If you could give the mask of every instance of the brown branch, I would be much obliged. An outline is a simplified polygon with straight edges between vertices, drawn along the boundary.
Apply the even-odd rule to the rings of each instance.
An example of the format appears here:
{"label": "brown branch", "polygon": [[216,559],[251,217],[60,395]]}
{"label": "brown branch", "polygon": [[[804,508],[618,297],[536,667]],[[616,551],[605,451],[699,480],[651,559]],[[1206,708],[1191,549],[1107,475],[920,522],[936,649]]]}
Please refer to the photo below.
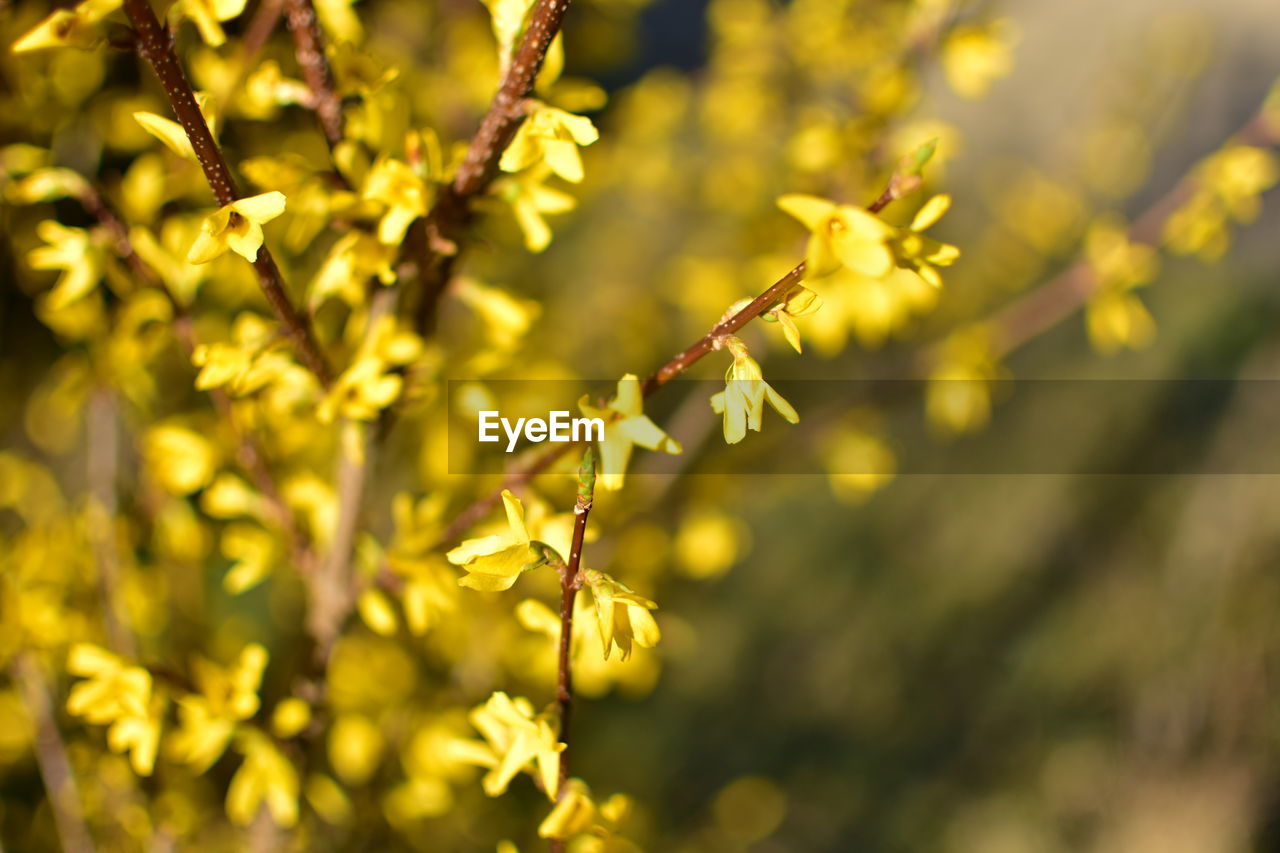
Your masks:
{"label": "brown branch", "polygon": [[[430,330],[434,325],[438,304],[451,277],[470,219],[469,200],[486,190],[498,172],[499,161],[525,118],[525,102],[532,95],[550,45],[559,31],[572,0],[537,0],[514,57],[477,131],[469,143],[466,155],[452,183],[442,189],[428,217],[416,223],[411,235],[414,250],[420,258],[421,295],[417,311],[417,325],[420,330]],[[440,246],[452,247],[447,251],[439,251]]]}
{"label": "brown branch", "polygon": [[[568,562],[560,566],[561,584],[560,627],[556,699],[560,726],[558,738],[564,747],[560,754],[558,773],[558,798],[565,795],[570,772],[569,757],[570,733],[573,711],[572,637],[575,598],[582,584],[580,573],[583,547],[587,521],[593,502],[596,473],[594,450],[588,445],[579,472],[579,487],[574,509],[575,520]],[[565,850],[564,840],[552,839],[550,849],[555,853]]]}
{"label": "brown branch", "polygon": [[[1045,283],[998,310],[980,324],[989,330],[992,350],[995,357],[1004,357],[1064,321],[1087,303],[1097,288],[1097,278],[1088,262],[1082,258]],[[1127,232],[1131,241],[1158,246],[1165,223],[1196,191],[1197,179],[1193,170],[1138,217]],[[1280,141],[1280,131],[1263,116],[1256,116],[1231,137],[1242,144],[1273,145]],[[924,361],[927,366],[939,361],[941,343],[926,350]]]}
{"label": "brown branch", "polygon": [[[787,295],[804,277],[806,264],[802,261],[735,314],[717,324],[705,335],[678,354],[645,379],[641,387],[644,398],[650,396],[669,381],[684,372],[719,345],[723,338],[737,331]],[[484,496],[465,508],[442,533],[442,542],[451,542],[493,510],[501,502],[501,490],[518,488],[548,468],[582,442],[566,442],[552,447],[538,457],[526,468],[508,473],[504,478],[500,489]],[[868,212],[878,213],[900,196],[889,187],[867,208]]]}
{"label": "brown branch", "polygon": [[333,76],[325,54],[323,39],[312,0],[285,0],[286,22],[295,43],[296,57],[304,78],[313,95],[313,108],[323,134],[331,149],[343,139],[343,119],[341,98],[335,88]]}
{"label": "brown branch", "polygon": [[95,847],[84,816],[73,770],[57,726],[56,717],[43,672],[30,651],[20,651],[10,662],[11,675],[19,688],[33,725],[33,748],[63,850],[69,853],[92,853]]}
{"label": "brown branch", "polygon": [[[225,207],[242,197],[230,170],[195,100],[194,93],[179,63],[167,31],[161,26],[148,0],[124,0],[124,10],[135,31],[138,54],[151,65],[167,96],[175,116],[184,129],[219,206]],[[326,388],[332,383],[332,371],[312,332],[309,321],[294,308],[287,294],[281,274],[269,250],[264,245],[258,252],[253,264],[257,272],[260,286],[275,315],[285,328],[301,361]]]}

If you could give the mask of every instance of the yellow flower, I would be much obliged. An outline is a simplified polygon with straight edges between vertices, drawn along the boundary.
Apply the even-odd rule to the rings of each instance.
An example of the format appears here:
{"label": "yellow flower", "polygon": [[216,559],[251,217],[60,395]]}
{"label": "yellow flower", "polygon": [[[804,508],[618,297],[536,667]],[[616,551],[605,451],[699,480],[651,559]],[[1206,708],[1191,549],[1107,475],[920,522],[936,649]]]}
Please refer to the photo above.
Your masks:
{"label": "yellow flower", "polygon": [[498,196],[508,203],[524,236],[526,249],[533,252],[541,252],[551,243],[552,233],[544,218],[543,214],[558,214],[573,210],[576,206],[576,201],[572,196],[546,186],[544,182],[551,175],[550,168],[544,167],[535,168],[502,182],[496,189]]}
{"label": "yellow flower", "polygon": [[1280,163],[1274,153],[1262,148],[1234,144],[1214,154],[1203,162],[1197,170],[1201,183],[1215,194],[1224,208],[1238,222],[1252,222],[1257,216],[1261,207],[1260,194],[1276,185],[1280,177]]}
{"label": "yellow flower", "polygon": [[589,833],[593,843],[601,845],[582,848],[585,850],[600,851],[612,849],[603,843],[613,832],[614,827],[622,820],[630,809],[630,799],[624,795],[616,794],[599,806],[595,803],[587,786],[582,780],[575,778],[568,781],[566,788],[551,812],[538,827],[539,837],[566,840]]}
{"label": "yellow flower", "polygon": [[232,324],[232,342],[217,342],[198,346],[192,354],[192,363],[200,368],[194,385],[200,391],[224,386],[233,396],[249,395],[269,386],[286,386],[295,390],[310,389],[313,385],[310,373],[295,362],[287,349],[282,347],[274,325],[258,315],[243,311]]}
{"label": "yellow flower", "polygon": [[604,437],[599,443],[601,453],[598,483],[604,490],[619,490],[623,485],[626,471],[633,446],[638,446],[675,455],[683,451],[681,446],[643,413],[643,399],[638,378],[633,374],[627,374],[618,381],[615,396],[602,408],[592,405],[589,396],[585,395],[579,400],[579,408],[588,418],[601,418],[604,422]]}
{"label": "yellow flower", "polygon": [[813,291],[801,286],[796,286],[780,301],[760,317],[767,322],[776,322],[781,326],[785,338],[798,354],[802,351],[801,340],[795,318],[809,316],[820,310],[824,301]]}
{"label": "yellow flower", "polygon": [[324,423],[330,422],[339,414],[355,420],[374,420],[380,412],[399,398],[405,380],[395,370],[411,363],[423,353],[422,339],[413,332],[399,328],[395,317],[385,316],[378,320],[348,368],[340,375],[317,410],[317,417]]}
{"label": "yellow flower", "polygon": [[55,167],[38,169],[8,185],[5,191],[5,197],[16,203],[25,204],[53,201],[64,198],[78,198],[88,189],[88,182],[78,173],[70,169]]}
{"label": "yellow flower", "polygon": [[533,546],[525,524],[523,504],[509,491],[503,490],[502,497],[507,518],[508,531],[506,535],[496,534],[466,541],[446,554],[448,561],[463,568],[469,573],[458,580],[461,586],[482,591],[499,591],[509,589],[523,572],[535,567],[540,563],[541,556]]}
{"label": "yellow flower", "polygon": [[44,220],[37,227],[37,233],[48,245],[33,249],[27,258],[33,268],[44,270],[64,270],[46,299],[46,308],[52,311],[59,311],[93,291],[105,272],[105,258],[101,250],[94,245],[89,232],[81,229],[66,227],[53,220]]}
{"label": "yellow flower", "polygon": [[713,411],[723,415],[723,431],[727,443],[736,444],[744,438],[747,430],[761,431],[764,406],[766,401],[789,423],[799,423],[799,417],[794,408],[764,380],[759,364],[750,356],[745,344],[737,337],[729,337],[724,344],[733,356],[733,361],[726,374],[726,389],[710,398]]}
{"label": "yellow flower", "polygon": [[500,691],[494,693],[486,703],[472,710],[468,719],[487,741],[459,755],[462,760],[491,768],[481,782],[487,796],[496,797],[503,793],[517,774],[523,771],[537,774],[548,797],[554,801],[558,791],[560,752],[564,749],[545,715],[535,716],[532,704],[522,697],[514,699]]}
{"label": "yellow flower", "polygon": [[169,492],[176,495],[186,495],[203,488],[211,481],[216,468],[217,456],[215,448],[205,437],[194,431],[173,425],[160,425],[152,428],[145,435],[142,442],[142,454],[147,467],[158,483]]}
{"label": "yellow flower", "polygon": [[[146,111],[137,111],[132,114],[136,122],[151,135],[160,141],[176,155],[192,162],[198,161],[188,134],[181,124],[171,119]],[[195,92],[195,99],[199,108],[212,134],[217,135],[217,115],[213,101],[205,92]]]}
{"label": "yellow flower", "polygon": [[658,608],[655,603],[637,594],[628,587],[602,572],[588,569],[583,572],[584,581],[591,589],[601,638],[603,655],[607,660],[613,648],[619,648],[622,661],[631,656],[633,643],[645,648],[653,648],[660,639],[660,631],[650,611]]}
{"label": "yellow flower", "polygon": [[826,276],[843,266],[864,275],[877,278],[890,274],[894,266],[894,255],[887,244],[894,234],[893,228],[866,210],[848,205],[842,205],[810,195],[792,194],[778,198],[778,207],[799,220],[811,233],[806,254],[807,273],[812,277]]}
{"label": "yellow flower", "polygon": [[117,656],[95,645],[80,643],[71,648],[66,669],[72,674],[87,679],[73,686],[67,701],[67,711],[93,724],[108,725],[108,746],[113,751],[121,753],[129,752],[132,766],[138,775],[149,775],[153,770],[159,741],[160,719],[163,703],[160,697],[152,697],[152,682],[150,674],[141,667],[128,665]]}
{"label": "yellow flower", "polygon": [[1103,353],[1111,353],[1122,347],[1140,348],[1149,344],[1156,334],[1154,321],[1139,297],[1129,292],[1153,280],[1158,269],[1158,256],[1152,247],[1130,242],[1124,224],[1117,219],[1105,218],[1093,223],[1086,237],[1085,256],[1097,280],[1095,291],[1086,305],[1086,329],[1095,348]]}
{"label": "yellow flower", "polygon": [[377,237],[382,244],[392,245],[400,243],[409,225],[427,212],[429,202],[427,185],[406,163],[389,157],[381,157],[374,164],[365,181],[362,195],[365,200],[377,202],[384,206],[385,210],[379,222]]}
{"label": "yellow flower", "polygon": [[901,231],[894,244],[899,265],[913,270],[924,280],[935,287],[940,287],[943,281],[934,266],[950,266],[960,255],[958,248],[923,236],[922,232],[937,222],[949,208],[952,199],[947,195],[937,195],[930,199],[918,212],[909,226]]}
{"label": "yellow flower", "polygon": [[234,667],[224,668],[204,659],[197,659],[194,666],[194,680],[200,692],[177,699],[181,726],[170,741],[178,761],[191,765],[197,773],[203,773],[224,753],[238,722],[255,716],[260,705],[257,693],[268,659],[268,653],[261,645],[251,644],[243,648]]}
{"label": "yellow flower", "polygon": [[230,20],[242,14],[247,0],[179,0],[170,11],[170,20],[185,18],[193,20],[204,42],[212,47],[219,47],[225,43],[225,34],[219,22]]}
{"label": "yellow flower", "polygon": [[70,9],[60,9],[53,12],[15,42],[10,49],[15,53],[60,47],[91,48],[103,38],[98,25],[103,19],[121,6],[122,0],[85,0]]}
{"label": "yellow flower", "polygon": [[589,118],[579,116],[537,102],[500,159],[500,168],[507,172],[517,172],[544,162],[557,176],[573,183],[581,182],[584,176],[582,160],[578,148],[594,143],[598,138],[598,132]]}
{"label": "yellow flower", "polygon": [[227,793],[225,806],[229,819],[237,825],[246,826],[252,823],[264,801],[273,819],[278,826],[289,828],[297,822],[299,785],[297,771],[264,734],[252,729],[242,729],[238,735],[237,747],[245,755],[245,760],[232,779]]}
{"label": "yellow flower", "polygon": [[975,99],[983,97],[995,81],[1009,75],[1013,68],[1012,52],[1017,39],[1012,23],[1005,18],[986,25],[968,25],[957,27],[947,36],[942,48],[942,65],[947,81],[955,92],[965,98]]}
{"label": "yellow flower", "polygon": [[277,556],[275,537],[268,531],[253,524],[234,523],[228,525],[223,531],[220,544],[223,555],[234,562],[223,578],[223,588],[229,593],[235,595],[257,586],[271,573]]}
{"label": "yellow flower", "polygon": [[397,279],[391,264],[395,261],[395,250],[369,234],[359,231],[351,231],[340,239],[333,247],[311,284],[308,300],[314,310],[333,296],[352,308],[362,306],[366,300],[366,282],[375,277],[384,285],[392,284]]}
{"label": "yellow flower", "polygon": [[251,262],[255,260],[264,241],[262,225],[278,217],[285,209],[286,199],[282,193],[275,191],[241,199],[221,208],[203,220],[200,234],[192,245],[187,257],[188,262],[194,264],[207,263],[230,249]]}

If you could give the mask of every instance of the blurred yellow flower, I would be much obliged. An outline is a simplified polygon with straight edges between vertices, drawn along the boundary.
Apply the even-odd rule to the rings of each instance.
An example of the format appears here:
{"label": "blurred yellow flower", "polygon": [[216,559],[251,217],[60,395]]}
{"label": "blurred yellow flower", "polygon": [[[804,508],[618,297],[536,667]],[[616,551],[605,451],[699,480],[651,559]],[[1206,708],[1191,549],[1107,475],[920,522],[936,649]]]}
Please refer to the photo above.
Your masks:
{"label": "blurred yellow flower", "polygon": [[286,200],[282,193],[274,191],[241,199],[221,208],[203,220],[200,233],[188,252],[187,261],[193,264],[204,264],[231,250],[251,262],[255,261],[264,240],[262,225],[278,217],[285,210]]}
{"label": "blurred yellow flower", "polygon": [[362,196],[365,200],[380,203],[385,209],[379,222],[377,237],[382,244],[392,245],[400,243],[408,227],[413,221],[426,213],[429,203],[429,191],[427,185],[405,162],[385,156],[377,160],[365,179]]}
{"label": "blurred yellow flower", "polygon": [[485,704],[470,711],[469,720],[485,739],[485,744],[477,744],[465,760],[491,768],[481,782],[487,796],[495,797],[505,792],[512,779],[520,772],[527,771],[537,776],[546,795],[554,802],[558,793],[560,753],[565,748],[544,715],[535,716],[532,704],[522,696],[513,700],[506,692],[497,691]]}
{"label": "blurred yellow flower", "polygon": [[93,724],[108,725],[108,745],[111,750],[120,753],[128,752],[134,771],[140,775],[150,775],[154,767],[159,742],[161,701],[158,696],[153,699],[151,674],[141,667],[129,665],[119,657],[96,645],[80,643],[71,648],[67,661],[67,672],[85,679],[72,687],[67,702],[67,712]]}
{"label": "blurred yellow flower", "polygon": [[46,297],[46,307],[52,311],[59,311],[93,291],[104,274],[106,261],[102,252],[94,243],[89,232],[82,229],[66,227],[53,220],[44,220],[37,227],[37,233],[47,245],[31,250],[27,259],[33,268],[44,270],[63,270],[62,274]]}
{"label": "blurred yellow flower", "polygon": [[256,643],[242,648],[234,667],[225,668],[199,657],[194,664],[194,680],[199,692],[177,699],[180,727],[169,742],[177,759],[191,766],[198,773],[203,773],[223,754],[239,722],[256,715],[260,702],[257,694],[268,659],[266,649]]}
{"label": "blurred yellow flower", "polygon": [[544,185],[551,172],[546,165],[530,169],[502,182],[496,189],[497,195],[509,204],[523,234],[526,248],[533,252],[541,252],[551,243],[552,233],[544,218],[544,214],[559,214],[575,209],[577,202],[571,195]]}
{"label": "blurred yellow flower", "polygon": [[267,736],[253,729],[244,728],[237,735],[237,748],[244,754],[244,760],[230,782],[225,805],[227,814],[231,821],[240,826],[247,826],[252,823],[264,801],[276,825],[287,828],[297,823],[299,786],[297,771],[289,760],[275,747]]}
{"label": "blurred yellow flower", "polygon": [[11,47],[12,52],[17,53],[60,47],[91,48],[103,38],[98,24],[108,15],[120,8],[123,0],[85,0],[70,9],[58,9],[42,20],[38,25],[18,39]]}
{"label": "blurred yellow flower", "polygon": [[965,98],[976,99],[983,97],[995,81],[1009,75],[1013,69],[1013,49],[1017,41],[1017,35],[1011,20],[1002,19],[983,25],[961,25],[952,30],[945,39],[941,54],[942,65],[947,81],[955,92]]}
{"label": "blurred yellow flower", "polygon": [[202,40],[211,47],[219,47],[225,43],[226,38],[220,22],[232,20],[242,13],[246,5],[246,0],[179,0],[169,12],[171,20],[189,19],[195,24],[200,33]]}
{"label": "blurred yellow flower", "polygon": [[172,494],[185,495],[203,488],[212,480],[217,464],[217,451],[206,437],[192,430],[169,424],[155,426],[146,433],[142,441],[142,455],[149,471],[159,484]]}

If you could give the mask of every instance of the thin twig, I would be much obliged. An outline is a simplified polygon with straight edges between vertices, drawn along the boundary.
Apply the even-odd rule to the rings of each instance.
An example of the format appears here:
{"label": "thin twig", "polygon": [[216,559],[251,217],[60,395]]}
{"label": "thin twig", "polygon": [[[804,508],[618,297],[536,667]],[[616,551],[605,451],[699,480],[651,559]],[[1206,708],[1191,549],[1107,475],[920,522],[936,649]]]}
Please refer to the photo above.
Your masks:
{"label": "thin twig", "polygon": [[[1006,356],[1065,320],[1086,304],[1097,288],[1098,281],[1088,261],[1081,259],[1038,287],[1000,309],[979,324],[988,330],[993,353],[997,358]],[[1134,242],[1157,245],[1166,222],[1195,192],[1197,180],[1193,170],[1138,217],[1128,231],[1128,238]],[[1280,130],[1263,116],[1256,116],[1231,137],[1242,144],[1273,145],[1280,141]],[[924,356],[925,366],[935,364],[941,357],[941,343],[928,349]]]}
{"label": "thin twig", "polygon": [[[674,357],[644,380],[641,386],[643,396],[647,398],[672,379],[684,372],[714,349],[727,336],[734,333],[782,299],[804,278],[806,264],[802,261],[735,314],[717,324],[706,334]],[[461,512],[442,534],[442,542],[451,542],[494,509],[500,503],[502,490],[518,488],[547,469],[582,442],[567,442],[552,446],[523,469],[509,473],[504,478],[501,488],[480,498]],[[877,214],[896,198],[887,188],[866,210]]]}
{"label": "thin twig", "polygon": [[30,651],[21,651],[12,658],[10,665],[11,674],[19,688],[34,728],[33,748],[63,850],[67,853],[93,853],[95,847],[85,819],[75,778],[57,723],[44,674]]}
{"label": "thin twig", "polygon": [[[579,487],[574,509],[575,520],[568,562],[560,567],[561,583],[560,628],[556,697],[560,727],[558,739],[564,746],[559,758],[558,797],[564,797],[570,773],[570,733],[573,711],[572,637],[575,599],[582,584],[580,573],[586,526],[593,502],[596,475],[594,449],[588,446],[579,471]],[[550,844],[551,852],[558,853],[566,848],[563,840],[553,839]]]}
{"label": "thin twig", "polygon": [[285,0],[286,23],[294,39],[297,61],[313,97],[313,108],[322,132],[331,149],[343,139],[343,119],[341,98],[335,88],[333,75],[325,54],[323,39],[312,0]]}
{"label": "thin twig", "polygon": [[[416,224],[410,237],[420,257],[421,293],[417,311],[418,330],[430,330],[434,325],[438,304],[451,277],[470,219],[469,200],[486,190],[497,174],[500,159],[526,117],[526,101],[532,95],[549,47],[560,29],[571,0],[537,0],[514,57],[477,131],[470,141],[465,158],[451,184],[443,188],[427,217]],[[448,251],[439,251],[440,246],[450,247]]]}
{"label": "thin twig", "polygon": [[[148,0],[124,0],[124,9],[137,35],[138,54],[151,65],[167,96],[176,118],[183,127],[219,206],[225,207],[242,197],[230,170],[196,102],[193,91],[181,67],[167,32],[158,21]],[[326,388],[331,384],[333,373],[313,334],[308,319],[294,308],[289,298],[280,271],[265,244],[259,250],[253,264],[257,272],[260,286],[278,320],[282,323],[302,362]]]}

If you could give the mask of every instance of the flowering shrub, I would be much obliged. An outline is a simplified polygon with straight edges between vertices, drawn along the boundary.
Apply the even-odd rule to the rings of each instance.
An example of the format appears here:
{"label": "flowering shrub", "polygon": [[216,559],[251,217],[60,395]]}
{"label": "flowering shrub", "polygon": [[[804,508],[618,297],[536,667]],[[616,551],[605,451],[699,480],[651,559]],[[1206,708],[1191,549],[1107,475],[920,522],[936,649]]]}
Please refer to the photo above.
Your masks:
{"label": "flowering shrub", "polygon": [[[648,401],[704,359],[725,374],[724,389],[693,403],[736,453],[809,417],[764,378],[791,349],[809,359],[911,337],[974,250],[943,242],[952,196],[933,191],[938,167],[955,156],[953,130],[916,112],[923,65],[936,64],[957,95],[976,100],[1012,72],[1017,35],[1010,21],[948,1],[714,0],[708,8],[710,54],[698,75],[658,69],[610,90],[577,72],[574,50],[634,28],[644,0],[485,0],[484,4],[308,0],[89,0],[50,12],[22,2],[6,13],[8,103],[25,121],[0,153],[0,183],[20,287],[58,348],[22,402],[22,432],[0,456],[0,508],[11,511],[0,547],[3,660],[36,734],[31,740],[58,838],[67,850],[120,849],[365,846],[470,849],[639,850],[656,835],[642,802],[579,777],[572,723],[587,699],[648,693],[661,673],[667,562],[696,580],[720,576],[746,547],[748,533],[724,513],[684,512],[668,561],[642,558],[644,492],[628,474],[655,459],[698,452]],[[1058,274],[982,318],[949,327],[924,355],[929,420],[943,432],[976,431],[993,415],[992,386],[1012,350],[1079,310],[1100,354],[1148,345],[1157,328],[1139,293],[1155,282],[1162,252],[1220,258],[1279,177],[1280,88],[1244,128],[1131,225],[1109,210],[1059,221],[1077,203],[1068,190],[1031,177],[1009,197],[1032,250],[1066,261]],[[581,414],[604,422],[601,441],[561,443],[519,456],[501,480],[448,470],[445,423],[495,379],[597,378],[616,377],[578,401]],[[893,446],[872,421],[818,425],[834,495],[857,503],[894,477]],[[529,284],[526,271],[566,241],[590,295],[570,307]],[[644,273],[656,291],[637,298],[616,286],[643,266],[655,240],[678,244],[679,262]],[[664,362],[648,364],[652,328],[693,342]],[[754,804],[773,795],[750,781],[737,793]]]}

